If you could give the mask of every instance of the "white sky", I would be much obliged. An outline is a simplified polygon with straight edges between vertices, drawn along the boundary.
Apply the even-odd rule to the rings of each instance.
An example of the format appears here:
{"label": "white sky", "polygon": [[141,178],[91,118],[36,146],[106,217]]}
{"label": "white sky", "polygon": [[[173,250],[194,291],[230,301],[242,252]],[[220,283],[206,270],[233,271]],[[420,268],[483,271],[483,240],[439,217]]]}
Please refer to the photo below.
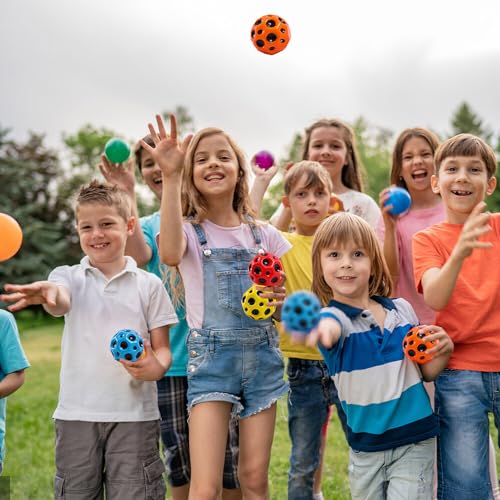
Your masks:
{"label": "white sky", "polygon": [[[5,0],[0,3],[0,125],[12,129],[11,137],[24,139],[28,130],[47,134],[48,145],[59,146],[62,132],[73,133],[86,123],[110,128],[132,140],[144,135],[155,113],[184,104],[195,118],[197,128],[213,125],[225,128],[250,155],[260,149],[268,149],[281,156],[295,134],[320,117],[337,117],[351,122],[361,114],[371,123],[397,131],[409,126],[429,126],[440,132],[450,131],[449,119],[461,101],[466,100],[498,136],[500,130],[500,2],[496,0],[378,0],[289,0],[285,1],[237,0]],[[255,50],[250,40],[250,28],[258,16],[274,12],[287,20],[293,37],[282,53],[270,57]]]}

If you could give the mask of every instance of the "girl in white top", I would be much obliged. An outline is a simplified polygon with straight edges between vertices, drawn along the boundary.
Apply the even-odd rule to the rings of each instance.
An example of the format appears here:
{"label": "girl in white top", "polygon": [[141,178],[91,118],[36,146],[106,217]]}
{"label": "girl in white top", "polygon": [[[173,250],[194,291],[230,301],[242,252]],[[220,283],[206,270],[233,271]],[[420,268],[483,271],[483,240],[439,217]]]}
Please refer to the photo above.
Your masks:
{"label": "girl in white top", "polygon": [[[302,157],[305,160],[317,161],[324,166],[330,175],[333,185],[333,193],[342,201],[344,211],[356,214],[368,222],[372,227],[376,227],[381,215],[377,203],[368,195],[363,192],[362,167],[356,146],[354,133],[351,127],[338,119],[322,119],[315,122],[306,129]],[[280,229],[286,231],[291,221],[291,215],[290,210],[280,206],[279,211],[271,220]]]}

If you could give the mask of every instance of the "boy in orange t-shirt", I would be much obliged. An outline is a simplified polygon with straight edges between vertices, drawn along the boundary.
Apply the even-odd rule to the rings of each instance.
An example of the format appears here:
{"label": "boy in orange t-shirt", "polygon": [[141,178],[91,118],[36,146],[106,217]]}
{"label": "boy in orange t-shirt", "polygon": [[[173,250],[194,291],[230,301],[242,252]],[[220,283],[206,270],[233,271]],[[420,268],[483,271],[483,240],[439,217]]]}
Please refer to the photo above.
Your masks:
{"label": "boy in orange t-shirt", "polygon": [[488,444],[489,428],[488,411],[495,413],[495,422],[500,421],[500,398],[494,396],[500,389],[500,215],[485,212],[484,198],[492,194],[496,186],[496,157],[492,149],[481,139],[469,134],[460,134],[442,143],[436,152],[435,159],[436,174],[431,181],[434,192],[441,194],[446,210],[446,222],[440,223],[416,234],[413,239],[413,258],[415,279],[418,290],[423,293],[425,302],[436,311],[436,324],[444,328],[453,340],[455,348],[447,367],[436,380],[436,409],[440,423],[440,436],[438,440],[438,499],[451,498],[455,499],[490,498],[491,492],[488,470]]}

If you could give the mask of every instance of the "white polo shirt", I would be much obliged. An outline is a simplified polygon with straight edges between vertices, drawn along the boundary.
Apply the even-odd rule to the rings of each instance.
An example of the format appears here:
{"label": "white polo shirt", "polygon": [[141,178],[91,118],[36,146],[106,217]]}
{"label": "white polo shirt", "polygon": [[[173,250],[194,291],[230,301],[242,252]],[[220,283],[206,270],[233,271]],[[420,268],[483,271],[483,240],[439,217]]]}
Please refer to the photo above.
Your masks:
{"label": "white polo shirt", "polygon": [[71,293],[71,309],[65,316],[65,324],[62,339],[59,403],[52,417],[63,420],[75,420],[97,422],[116,422],[156,420],[160,418],[157,401],[156,382],[139,381],[130,376],[123,366],[113,358],[109,346],[111,338],[119,329],[131,329],[136,331],[145,339],[150,339],[149,331],[178,321],[169,297],[161,281],[157,276],[139,269],[133,259],[129,257],[123,271],[109,279],[100,271],[90,265],[88,257],[84,257],[79,265],[58,267],[51,272],[48,279],[69,289]]}

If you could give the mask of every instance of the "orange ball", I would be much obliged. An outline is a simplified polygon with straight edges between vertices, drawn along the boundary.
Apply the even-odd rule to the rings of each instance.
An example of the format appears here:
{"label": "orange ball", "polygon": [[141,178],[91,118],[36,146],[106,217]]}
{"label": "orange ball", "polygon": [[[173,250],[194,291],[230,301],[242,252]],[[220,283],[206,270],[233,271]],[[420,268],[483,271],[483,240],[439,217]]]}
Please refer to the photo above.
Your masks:
{"label": "orange ball", "polygon": [[425,340],[425,337],[429,334],[426,332],[419,332],[421,325],[410,329],[403,340],[403,349],[406,356],[413,361],[419,364],[423,364],[426,363],[432,359],[432,355],[428,355],[427,351],[433,347],[434,343],[430,341]]}
{"label": "orange ball", "polygon": [[285,49],[291,37],[289,26],[283,18],[275,15],[266,15],[256,20],[251,30],[251,39],[254,45],[259,51],[269,55],[275,54]]}
{"label": "orange ball", "polygon": [[14,218],[4,213],[0,213],[0,261],[6,261],[17,253],[21,246],[23,237],[21,227]]}

